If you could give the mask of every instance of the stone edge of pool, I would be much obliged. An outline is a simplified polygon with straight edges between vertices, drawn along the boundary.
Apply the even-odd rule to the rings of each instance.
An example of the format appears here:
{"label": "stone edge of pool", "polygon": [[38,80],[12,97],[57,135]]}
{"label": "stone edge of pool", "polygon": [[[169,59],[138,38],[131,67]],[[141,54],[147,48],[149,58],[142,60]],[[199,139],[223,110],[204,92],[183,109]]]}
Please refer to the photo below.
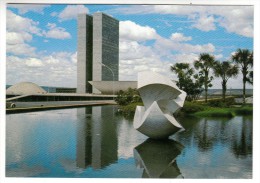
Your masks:
{"label": "stone edge of pool", "polygon": [[109,105],[116,105],[116,103],[114,102],[107,102],[101,101],[103,102],[95,102],[80,104],[73,104],[53,105],[37,106],[29,107],[11,108],[7,108],[6,110],[6,114],[22,113],[29,112],[40,111],[51,110],[67,108],[73,108],[77,107],[92,106]]}

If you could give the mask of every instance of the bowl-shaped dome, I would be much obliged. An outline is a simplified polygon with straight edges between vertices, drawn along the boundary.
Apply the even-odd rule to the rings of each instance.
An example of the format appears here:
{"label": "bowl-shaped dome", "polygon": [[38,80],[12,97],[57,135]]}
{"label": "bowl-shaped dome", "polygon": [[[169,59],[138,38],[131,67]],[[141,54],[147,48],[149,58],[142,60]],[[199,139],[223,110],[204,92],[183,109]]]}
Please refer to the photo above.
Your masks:
{"label": "bowl-shaped dome", "polygon": [[20,82],[22,83],[18,83],[10,87],[6,90],[6,94],[13,95],[20,95],[37,94],[43,94],[48,93],[45,90],[36,84],[31,82]]}

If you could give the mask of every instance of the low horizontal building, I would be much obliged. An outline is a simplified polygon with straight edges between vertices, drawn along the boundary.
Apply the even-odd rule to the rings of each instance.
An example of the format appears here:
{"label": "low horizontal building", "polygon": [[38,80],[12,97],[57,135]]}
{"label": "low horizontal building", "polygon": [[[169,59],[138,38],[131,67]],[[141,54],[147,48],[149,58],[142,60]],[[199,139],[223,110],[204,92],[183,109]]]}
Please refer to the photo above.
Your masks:
{"label": "low horizontal building", "polygon": [[[73,88],[68,90],[65,88],[61,88],[62,93],[49,93],[46,91],[41,87],[34,83],[28,82],[22,82],[14,85],[10,87],[6,90],[6,101],[21,101],[25,102],[50,101],[76,101],[97,100],[112,100],[115,95],[94,94],[89,94],[85,93],[81,94],[77,93],[72,93],[73,89],[75,91]],[[60,90],[55,90],[58,91]]]}
{"label": "low horizontal building", "polygon": [[137,88],[137,81],[89,81],[90,84],[95,88],[101,92],[99,93],[106,94],[115,94],[121,90],[125,91],[126,90],[129,88],[133,88],[133,89]]}

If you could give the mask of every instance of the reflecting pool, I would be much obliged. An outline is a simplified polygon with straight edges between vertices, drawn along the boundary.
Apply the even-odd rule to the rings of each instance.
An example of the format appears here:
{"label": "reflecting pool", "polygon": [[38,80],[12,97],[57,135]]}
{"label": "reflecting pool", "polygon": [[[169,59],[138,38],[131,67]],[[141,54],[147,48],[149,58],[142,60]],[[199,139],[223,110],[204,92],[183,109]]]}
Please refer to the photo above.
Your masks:
{"label": "reflecting pool", "polygon": [[126,119],[122,116],[116,114],[117,106],[95,106],[91,107],[14,114],[6,115],[6,177],[74,177],[97,178],[214,178],[252,178],[252,116],[237,116],[233,118],[186,118],[178,119],[180,123],[184,126],[185,130],[172,136],[167,140],[159,141],[151,140],[134,129],[132,120]]}

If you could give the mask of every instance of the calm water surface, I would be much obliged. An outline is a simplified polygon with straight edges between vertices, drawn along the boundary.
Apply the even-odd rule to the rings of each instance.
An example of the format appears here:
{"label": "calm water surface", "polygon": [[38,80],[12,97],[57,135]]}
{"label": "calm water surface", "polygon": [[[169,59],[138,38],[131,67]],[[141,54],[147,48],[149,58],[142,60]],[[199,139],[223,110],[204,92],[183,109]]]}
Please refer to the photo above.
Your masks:
{"label": "calm water surface", "polygon": [[163,178],[252,178],[252,116],[239,116],[232,118],[185,118],[179,120],[186,130],[172,136],[168,140],[160,141],[156,141],[149,139],[134,129],[132,125],[133,122],[115,114],[117,110],[117,106],[97,106],[93,107],[68,109],[6,115],[6,177],[75,177],[98,178],[154,178],[158,177]]}

